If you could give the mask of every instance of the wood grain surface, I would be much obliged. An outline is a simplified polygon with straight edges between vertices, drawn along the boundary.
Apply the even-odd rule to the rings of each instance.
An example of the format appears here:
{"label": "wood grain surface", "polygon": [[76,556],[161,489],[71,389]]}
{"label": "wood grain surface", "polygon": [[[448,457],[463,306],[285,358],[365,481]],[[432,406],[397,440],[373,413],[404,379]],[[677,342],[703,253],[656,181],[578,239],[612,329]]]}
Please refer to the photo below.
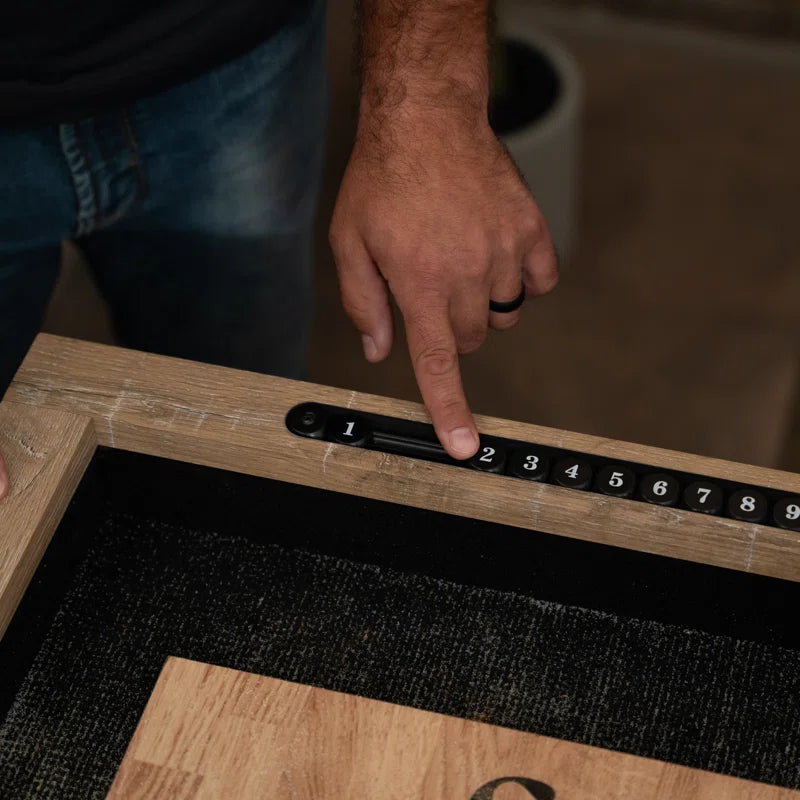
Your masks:
{"label": "wood grain surface", "polygon": [[394,800],[552,800],[553,794],[533,795],[520,785],[506,784],[493,793],[475,794],[481,787],[501,777],[518,776],[544,783],[555,792],[554,800],[798,800],[800,793],[508,729],[171,657],[166,663],[108,796],[114,800],[201,800],[221,797],[242,800],[353,800],[358,797]]}
{"label": "wood grain surface", "polygon": [[[662,555],[793,580],[800,580],[800,533],[566,489],[292,436],[285,428],[284,417],[294,404],[310,400],[427,422],[425,410],[418,404],[50,336],[39,336],[6,395],[15,402],[92,417],[99,444],[276,479]],[[611,457],[771,487],[800,493],[800,475],[488,417],[476,418],[481,432]]]}
{"label": "wood grain surface", "polygon": [[65,411],[38,409],[4,400],[0,405],[0,450],[6,459],[10,479],[8,496],[0,504],[0,638],[4,632],[28,584],[95,449],[94,427],[89,417],[80,417]]}

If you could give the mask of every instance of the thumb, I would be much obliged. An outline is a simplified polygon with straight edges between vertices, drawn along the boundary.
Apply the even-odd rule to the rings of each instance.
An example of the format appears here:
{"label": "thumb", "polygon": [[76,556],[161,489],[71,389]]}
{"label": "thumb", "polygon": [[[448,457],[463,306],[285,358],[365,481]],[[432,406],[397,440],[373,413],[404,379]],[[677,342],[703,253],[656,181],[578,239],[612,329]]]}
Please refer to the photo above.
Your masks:
{"label": "thumb", "polygon": [[343,308],[361,335],[365,356],[369,362],[378,362],[387,357],[391,351],[393,336],[393,319],[387,286],[362,241],[354,236],[344,239],[331,232],[331,244],[338,272]]}

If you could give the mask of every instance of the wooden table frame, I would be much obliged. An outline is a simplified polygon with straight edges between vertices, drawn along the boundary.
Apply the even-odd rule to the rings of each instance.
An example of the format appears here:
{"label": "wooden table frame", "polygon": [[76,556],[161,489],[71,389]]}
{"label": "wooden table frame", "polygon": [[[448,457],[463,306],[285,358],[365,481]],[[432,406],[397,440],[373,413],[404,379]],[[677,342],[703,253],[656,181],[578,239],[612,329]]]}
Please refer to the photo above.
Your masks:
{"label": "wooden table frame", "polygon": [[[800,580],[800,533],[566,489],[296,437],[285,430],[284,417],[293,404],[311,400],[427,422],[424,408],[417,404],[40,334],[0,405],[0,451],[5,454],[10,474],[9,496],[0,503],[0,636],[4,632],[97,445],[113,447],[511,525],[534,530],[790,580]],[[479,430],[485,433],[800,493],[800,475],[493,418],[478,417]]]}

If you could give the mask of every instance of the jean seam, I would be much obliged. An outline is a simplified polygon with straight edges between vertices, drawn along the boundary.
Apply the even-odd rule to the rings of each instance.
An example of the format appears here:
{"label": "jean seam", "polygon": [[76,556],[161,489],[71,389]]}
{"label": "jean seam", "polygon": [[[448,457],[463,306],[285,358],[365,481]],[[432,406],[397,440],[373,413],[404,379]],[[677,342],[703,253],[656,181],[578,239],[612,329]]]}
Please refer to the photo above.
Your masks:
{"label": "jean seam", "polygon": [[98,206],[98,201],[100,197],[89,148],[87,135],[81,123],[76,123],[75,127],[76,133],[76,143],[84,161],[86,172],[89,178],[93,197],[93,213],[91,218],[82,234],[86,235],[92,232],[97,227],[100,216],[100,210]]}
{"label": "jean seam", "polygon": [[87,234],[91,231],[97,212],[97,198],[96,185],[90,170],[85,151],[81,144],[77,123],[65,123],[59,126],[59,136],[65,161],[71,177],[76,203],[76,219],[74,236],[79,237]]}
{"label": "jean seam", "polygon": [[107,229],[121,220],[135,213],[142,205],[146,192],[146,185],[139,148],[130,120],[128,109],[124,109],[118,113],[118,119],[123,138],[131,155],[126,168],[134,170],[135,189],[133,199],[128,206],[111,215],[98,218],[95,229]]}

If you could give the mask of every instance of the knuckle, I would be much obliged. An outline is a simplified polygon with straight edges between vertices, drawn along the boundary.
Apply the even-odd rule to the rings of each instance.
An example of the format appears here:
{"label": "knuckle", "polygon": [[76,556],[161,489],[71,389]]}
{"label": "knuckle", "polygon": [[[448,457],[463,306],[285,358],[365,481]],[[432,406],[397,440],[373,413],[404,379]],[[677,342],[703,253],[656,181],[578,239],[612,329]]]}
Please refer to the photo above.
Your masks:
{"label": "knuckle", "polygon": [[530,283],[531,290],[531,294],[538,296],[544,295],[552,291],[558,284],[560,277],[558,269],[554,262],[545,268],[536,270]]}
{"label": "knuckle", "polygon": [[342,295],[342,306],[348,317],[354,320],[364,320],[368,315],[368,306],[363,298],[355,297],[348,293]]}
{"label": "knuckle", "polygon": [[457,355],[447,348],[440,346],[431,346],[423,348],[416,358],[416,366],[422,372],[434,376],[443,376],[451,374],[456,368]]}
{"label": "knuckle", "polygon": [[463,333],[459,338],[458,345],[459,353],[466,355],[475,351],[484,343],[486,336],[486,330],[485,326],[474,326]]}
{"label": "knuckle", "polygon": [[463,272],[463,277],[473,282],[478,282],[482,280],[487,273],[489,266],[489,258],[483,254],[473,253],[467,259],[462,268]]}
{"label": "knuckle", "polygon": [[395,253],[392,258],[391,263],[395,265],[413,265],[401,270],[393,270],[397,275],[393,288],[394,295],[403,306],[407,306],[409,310],[419,308],[421,304],[431,304],[439,301],[439,296],[443,290],[443,281],[442,271],[434,261],[428,259],[410,258]]}
{"label": "knuckle", "polygon": [[497,248],[502,255],[507,259],[513,257],[517,251],[518,247],[519,232],[517,227],[504,226],[498,233]]}
{"label": "knuckle", "polygon": [[429,295],[434,295],[443,290],[444,277],[443,271],[439,264],[435,261],[426,259],[420,262],[416,268],[413,283],[415,287],[422,293]]}
{"label": "knuckle", "polygon": [[537,237],[541,235],[545,229],[545,224],[541,214],[537,212],[530,215],[528,221],[528,229],[530,234]]}
{"label": "knuckle", "polygon": [[542,286],[542,290],[545,294],[553,290],[558,285],[560,278],[558,270],[554,268],[543,281]]}
{"label": "knuckle", "polygon": [[538,241],[547,231],[546,225],[539,209],[535,206],[526,212],[522,217],[523,221],[521,224],[521,233],[528,242]]}
{"label": "knuckle", "polygon": [[449,253],[450,263],[457,264],[466,270],[477,275],[486,271],[492,254],[492,238],[479,230],[465,231],[460,242],[455,242]]}
{"label": "knuckle", "polygon": [[474,249],[474,259],[479,268],[479,273],[484,274],[490,269],[495,254],[497,245],[493,242],[491,238],[487,236],[486,240]]}

